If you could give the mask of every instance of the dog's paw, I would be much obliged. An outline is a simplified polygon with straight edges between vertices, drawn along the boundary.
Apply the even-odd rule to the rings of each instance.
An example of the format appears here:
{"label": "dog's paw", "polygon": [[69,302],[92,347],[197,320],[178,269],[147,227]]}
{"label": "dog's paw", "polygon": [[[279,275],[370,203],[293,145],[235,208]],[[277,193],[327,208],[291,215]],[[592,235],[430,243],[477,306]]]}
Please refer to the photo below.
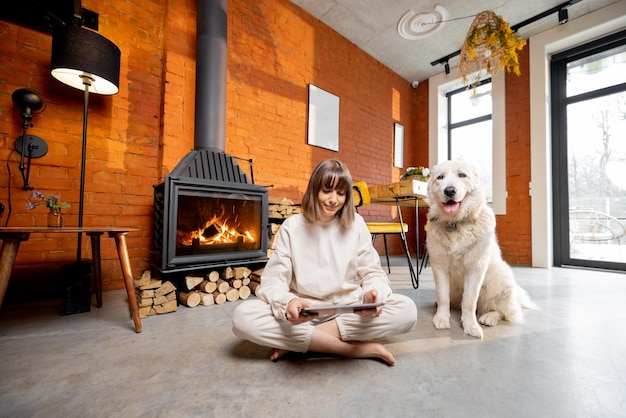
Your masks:
{"label": "dog's paw", "polygon": [[465,321],[463,326],[465,334],[469,335],[476,338],[483,338],[483,331],[479,324],[477,322],[473,321],[468,325],[465,325]]}
{"label": "dog's paw", "polygon": [[440,329],[441,330],[450,328],[450,321],[449,317],[442,315],[435,315],[433,319],[433,324],[436,329]]}
{"label": "dog's paw", "polygon": [[479,318],[479,322],[484,325],[489,326],[495,326],[497,325],[499,320],[502,319],[502,315],[500,312],[496,311],[492,311],[484,314]]}

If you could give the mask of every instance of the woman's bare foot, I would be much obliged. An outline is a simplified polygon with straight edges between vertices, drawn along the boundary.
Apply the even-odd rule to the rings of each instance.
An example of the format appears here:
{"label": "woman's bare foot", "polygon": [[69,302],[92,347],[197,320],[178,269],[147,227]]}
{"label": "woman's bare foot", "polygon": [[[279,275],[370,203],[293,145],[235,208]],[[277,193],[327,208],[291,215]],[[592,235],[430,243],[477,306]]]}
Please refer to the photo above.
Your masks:
{"label": "woman's bare foot", "polygon": [[269,360],[273,362],[275,362],[282,357],[288,353],[290,352],[287,350],[280,349],[274,348],[271,353],[269,357]]}
{"label": "woman's bare foot", "polygon": [[351,342],[350,344],[355,347],[355,352],[349,356],[356,358],[376,358],[381,360],[387,363],[388,365],[393,366],[395,365],[395,360],[393,356],[382,344],[375,342]]}

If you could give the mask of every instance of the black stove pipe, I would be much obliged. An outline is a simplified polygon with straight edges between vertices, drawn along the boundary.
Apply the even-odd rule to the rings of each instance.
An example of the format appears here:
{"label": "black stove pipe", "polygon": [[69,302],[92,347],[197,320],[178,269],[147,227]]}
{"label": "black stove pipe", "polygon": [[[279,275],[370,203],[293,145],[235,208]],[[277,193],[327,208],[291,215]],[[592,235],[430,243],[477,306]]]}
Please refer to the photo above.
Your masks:
{"label": "black stove pipe", "polygon": [[226,96],[227,32],[227,0],[197,0],[197,26],[195,115],[194,148],[225,152]]}

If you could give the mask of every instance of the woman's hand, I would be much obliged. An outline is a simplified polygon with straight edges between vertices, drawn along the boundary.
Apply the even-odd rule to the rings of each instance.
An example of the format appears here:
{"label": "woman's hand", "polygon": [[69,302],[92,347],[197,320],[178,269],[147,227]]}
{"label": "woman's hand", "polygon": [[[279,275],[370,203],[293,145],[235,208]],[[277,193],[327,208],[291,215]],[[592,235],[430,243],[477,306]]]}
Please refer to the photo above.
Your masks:
{"label": "woman's hand", "polygon": [[[356,310],[353,312],[362,317],[367,318],[371,318],[378,317],[382,312],[384,306],[378,306],[378,307],[371,309]],[[372,289],[366,292],[363,297],[363,303],[375,303],[379,302],[378,295],[377,291]]]}
{"label": "woman's hand", "polygon": [[315,314],[302,315],[301,312],[302,308],[307,307],[311,307],[312,305],[309,301],[299,298],[295,298],[290,301],[287,306],[286,311],[286,319],[293,324],[299,324],[310,320],[319,317],[319,314],[315,313]]}

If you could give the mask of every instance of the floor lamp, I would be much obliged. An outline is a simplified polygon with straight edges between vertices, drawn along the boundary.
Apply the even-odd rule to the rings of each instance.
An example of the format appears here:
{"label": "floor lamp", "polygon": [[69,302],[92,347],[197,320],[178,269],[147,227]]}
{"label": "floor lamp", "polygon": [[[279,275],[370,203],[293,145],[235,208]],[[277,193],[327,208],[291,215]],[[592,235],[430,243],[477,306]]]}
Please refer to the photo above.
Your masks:
{"label": "floor lamp", "polygon": [[[51,62],[51,75],[63,83],[80,90],[84,90],[84,105],[83,122],[79,204],[78,227],[83,227],[86,149],[89,94],[113,95],[119,91],[120,60],[121,55],[120,50],[116,45],[96,32],[77,26],[70,25],[53,34]],[[82,234],[78,233],[77,263],[81,261]]]}

